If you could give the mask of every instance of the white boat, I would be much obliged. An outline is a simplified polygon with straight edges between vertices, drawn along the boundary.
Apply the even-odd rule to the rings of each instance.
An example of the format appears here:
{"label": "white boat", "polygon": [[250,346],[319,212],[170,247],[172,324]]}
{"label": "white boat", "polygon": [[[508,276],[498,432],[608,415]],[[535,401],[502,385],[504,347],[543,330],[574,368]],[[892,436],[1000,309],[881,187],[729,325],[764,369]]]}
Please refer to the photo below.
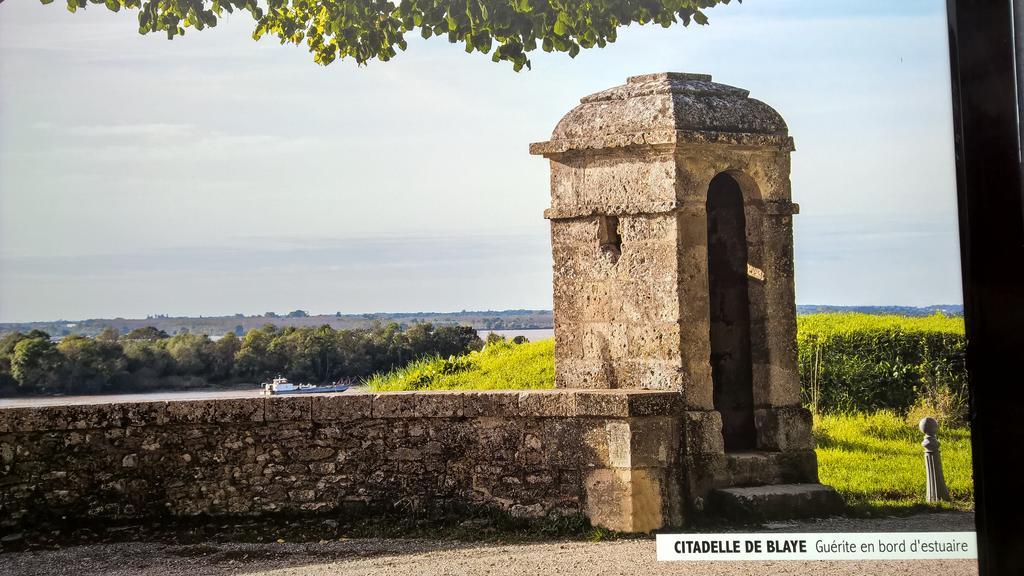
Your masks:
{"label": "white boat", "polygon": [[338,392],[342,392],[348,389],[350,385],[339,382],[328,385],[300,384],[290,383],[286,378],[278,377],[269,382],[263,384],[263,395],[269,395],[315,393]]}

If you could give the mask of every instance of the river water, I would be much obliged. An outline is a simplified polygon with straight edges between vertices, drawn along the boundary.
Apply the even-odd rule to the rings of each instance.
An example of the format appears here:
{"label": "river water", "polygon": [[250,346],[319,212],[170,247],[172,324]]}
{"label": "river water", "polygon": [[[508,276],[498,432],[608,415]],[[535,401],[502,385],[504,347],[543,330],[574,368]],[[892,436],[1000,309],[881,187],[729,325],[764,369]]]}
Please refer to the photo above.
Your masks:
{"label": "river water", "polygon": [[35,398],[0,398],[0,408],[71,405],[136,402],[183,400],[196,400],[222,398],[250,398],[262,396],[262,388],[254,384],[251,389],[238,389],[214,391],[209,390],[153,392],[134,394],[115,394],[72,396],[58,396]]}

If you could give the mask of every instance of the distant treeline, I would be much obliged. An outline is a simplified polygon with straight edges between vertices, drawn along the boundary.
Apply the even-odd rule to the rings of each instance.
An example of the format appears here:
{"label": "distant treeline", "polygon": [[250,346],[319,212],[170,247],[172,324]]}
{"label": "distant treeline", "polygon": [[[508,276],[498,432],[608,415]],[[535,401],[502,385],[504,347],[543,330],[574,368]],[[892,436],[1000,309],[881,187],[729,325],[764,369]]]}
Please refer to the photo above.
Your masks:
{"label": "distant treeline", "polygon": [[329,326],[296,328],[268,325],[248,331],[241,339],[231,331],[215,341],[205,335],[185,333],[172,336],[154,327],[139,328],[123,335],[111,328],[94,337],[68,336],[55,343],[48,333],[36,330],[27,333],[13,332],[0,338],[0,392],[11,394],[87,394],[110,392],[135,392],[241,382],[257,382],[281,375],[298,382],[328,382],[343,379],[364,379],[376,373],[389,371],[424,357],[457,355],[482,348],[483,343],[473,328],[461,326],[435,327],[431,324],[416,324],[403,331],[397,323],[375,324],[372,328],[335,330]]}
{"label": "distant treeline", "polygon": [[142,319],[119,318],[13,323],[0,323],[0,334],[18,331],[25,333],[35,330],[44,331],[55,337],[78,335],[96,337],[109,327],[124,336],[134,330],[152,326],[173,336],[182,333],[218,335],[233,331],[239,338],[249,331],[270,324],[279,327],[315,328],[326,325],[336,330],[355,329],[370,329],[379,324],[397,323],[403,330],[419,324],[429,323],[435,326],[470,326],[479,330],[505,330],[550,329],[553,325],[551,310],[521,310],[486,311],[387,313],[345,314],[339,312],[331,314],[312,314],[303,310],[295,310],[285,313],[268,312],[258,315],[237,314],[213,317],[172,317],[165,315],[157,315]]}

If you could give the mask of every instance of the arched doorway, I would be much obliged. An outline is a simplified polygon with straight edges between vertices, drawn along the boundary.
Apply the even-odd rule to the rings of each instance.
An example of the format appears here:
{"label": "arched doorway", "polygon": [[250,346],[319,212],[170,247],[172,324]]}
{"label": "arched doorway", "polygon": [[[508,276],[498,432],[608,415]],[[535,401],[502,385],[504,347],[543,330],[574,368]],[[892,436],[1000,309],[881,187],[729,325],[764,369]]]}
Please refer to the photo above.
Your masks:
{"label": "arched doorway", "polygon": [[756,435],[754,427],[750,313],[747,272],[748,252],[743,197],[739,184],[728,174],[720,173],[711,181],[707,195],[708,271],[710,310],[710,360],[712,372],[714,408],[722,414],[723,434],[726,452],[755,449]]}

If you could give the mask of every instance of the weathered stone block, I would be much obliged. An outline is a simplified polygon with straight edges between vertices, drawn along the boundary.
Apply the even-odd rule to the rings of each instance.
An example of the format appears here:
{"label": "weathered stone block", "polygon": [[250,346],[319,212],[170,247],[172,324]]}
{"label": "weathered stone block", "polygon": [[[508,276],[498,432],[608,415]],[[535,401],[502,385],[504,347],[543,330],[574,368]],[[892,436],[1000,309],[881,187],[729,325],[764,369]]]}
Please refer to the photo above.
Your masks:
{"label": "weathered stone block", "polygon": [[591,244],[597,241],[598,228],[596,219],[590,218],[579,218],[560,221],[551,227],[553,247],[568,246],[578,246]]}
{"label": "weathered stone block", "polygon": [[681,416],[681,420],[686,453],[694,455],[705,454],[714,454],[724,452],[724,445],[721,431],[722,427],[721,413],[715,411],[686,411]]}
{"label": "weathered stone block", "polygon": [[415,412],[416,416],[424,418],[442,418],[461,417],[463,414],[463,402],[464,394],[460,393],[444,392],[429,392],[425,393],[416,393],[417,402],[415,408]]}
{"label": "weathered stone block", "polygon": [[312,408],[312,397],[306,396],[281,396],[279,397],[271,397],[264,399],[265,407],[265,421],[307,421],[311,420]]}
{"label": "weathered stone block", "polygon": [[628,357],[649,360],[679,360],[682,342],[680,327],[678,323],[673,322],[641,323],[634,323],[628,325],[626,334]]}
{"label": "weathered stone block", "polygon": [[733,521],[760,522],[768,520],[813,517],[825,517],[843,512],[845,504],[833,488],[819,484],[779,484],[770,486],[740,487],[715,490],[712,494],[712,505],[717,513]]}
{"label": "weathered stone block", "polygon": [[598,417],[615,416],[624,417],[630,414],[630,396],[617,390],[576,390],[575,395],[575,416],[591,416]]}
{"label": "weathered stone block", "polygon": [[311,398],[311,417],[313,421],[348,421],[371,417],[373,398],[373,394],[355,394],[347,393],[343,395],[316,395]]}
{"label": "weathered stone block", "polygon": [[407,418],[416,417],[433,418],[462,416],[462,394],[447,392],[392,392],[373,395],[372,414],[374,418]]}
{"label": "weathered stone block", "polygon": [[675,244],[649,241],[638,241],[629,243],[623,242],[622,247],[622,253],[615,267],[615,274],[621,280],[631,280],[648,283],[655,283],[672,282],[676,280],[677,258],[677,249]]}
{"label": "weathered stone block", "polygon": [[623,360],[629,358],[626,326],[621,324],[608,322],[591,322],[583,325],[583,346],[584,358],[592,360],[610,361]]}
{"label": "weathered stone block", "polygon": [[678,239],[678,229],[674,216],[670,214],[660,215],[640,214],[620,217],[620,233],[624,243],[646,242],[663,243],[668,243],[674,246]]}
{"label": "weathered stone block", "polygon": [[680,449],[680,432],[677,418],[670,416],[660,416],[656,417],[634,417],[629,420],[629,453],[629,466],[634,468],[641,467],[665,468],[674,465],[677,461]]}
{"label": "weathered stone block", "polygon": [[586,484],[587,514],[593,524],[617,531],[647,533],[666,525],[666,510],[675,510],[676,504],[669,501],[670,492],[665,481],[664,471],[657,469],[598,469],[587,473]]}
{"label": "weathered stone block", "polygon": [[[609,303],[609,321],[626,324],[647,321],[654,312],[651,308],[651,283],[628,279],[620,278],[610,284]],[[558,336],[556,332],[556,342]]]}
{"label": "weathered stone block", "polygon": [[518,406],[519,414],[524,417],[540,417],[573,416],[576,411],[576,396],[571,392],[559,390],[533,390],[518,393]]}
{"label": "weathered stone block", "polygon": [[412,418],[416,416],[417,400],[417,392],[393,392],[374,395],[372,401],[372,418]]}
{"label": "weathered stone block", "polygon": [[684,318],[678,281],[670,282],[653,282],[642,292],[638,293],[638,297],[645,298],[645,320],[652,322],[680,322]]}
{"label": "weathered stone block", "polygon": [[172,402],[168,404],[167,415],[169,423],[225,423],[260,422],[264,420],[264,408],[263,399],[221,399]]}
{"label": "weathered stone block", "polygon": [[662,415],[673,416],[677,415],[682,407],[680,395],[676,389],[662,391],[658,390],[635,390],[627,392],[626,395],[629,400],[629,416],[649,416]]}
{"label": "weathered stone block", "polygon": [[609,322],[610,318],[611,303],[609,297],[609,280],[601,280],[584,283],[577,294],[578,312],[578,320],[589,324]]}
{"label": "weathered stone block", "polygon": [[812,416],[809,410],[799,406],[790,406],[755,409],[754,416],[758,447],[764,450],[776,450],[781,451],[814,449],[814,442],[812,428]]}
{"label": "weathered stone block", "polygon": [[640,360],[636,362],[634,387],[658,390],[673,391],[686,390],[684,385],[685,379],[680,364],[677,360]]}
{"label": "weathered stone block", "polygon": [[519,415],[519,391],[488,391],[484,392],[467,392],[463,394],[463,415],[467,417],[513,417]]}
{"label": "weathered stone block", "polygon": [[616,362],[607,362],[605,368],[610,388],[623,389],[634,389],[640,386],[638,383],[641,366],[639,362],[630,360],[624,360]]}
{"label": "weathered stone block", "polygon": [[715,453],[695,454],[685,453],[683,462],[679,468],[688,508],[697,513],[702,513],[707,503],[706,500],[711,490],[722,485],[720,480],[725,476],[726,457],[725,453]]}
{"label": "weathered stone block", "polygon": [[560,358],[573,359],[581,360],[585,358],[584,349],[583,325],[580,323],[572,323],[555,332],[555,355]]}
{"label": "weathered stone block", "polygon": [[586,461],[587,455],[587,447],[584,440],[584,422],[577,418],[544,418],[540,423],[537,439],[541,442],[544,455],[544,462],[556,469],[579,469],[581,461]]}
{"label": "weathered stone block", "polygon": [[133,402],[129,403],[107,405],[106,417],[111,424],[119,422],[123,426],[131,426],[138,427],[156,425],[164,425],[167,421],[167,402]]}
{"label": "weathered stone block", "polygon": [[773,360],[767,369],[767,388],[759,393],[755,392],[756,396],[765,400],[763,405],[776,406],[792,406],[800,403],[800,391],[799,374],[795,366],[783,366]]}

